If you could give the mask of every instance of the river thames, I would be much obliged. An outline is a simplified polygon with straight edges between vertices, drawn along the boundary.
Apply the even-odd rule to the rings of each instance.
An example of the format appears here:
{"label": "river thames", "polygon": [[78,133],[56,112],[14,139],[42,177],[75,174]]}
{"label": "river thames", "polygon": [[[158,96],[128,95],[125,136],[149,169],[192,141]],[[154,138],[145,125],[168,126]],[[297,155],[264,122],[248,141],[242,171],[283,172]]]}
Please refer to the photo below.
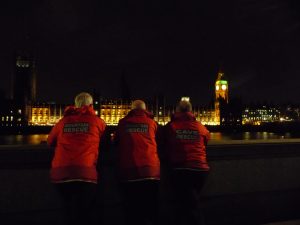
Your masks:
{"label": "river thames", "polygon": [[[288,133],[290,132],[284,133],[262,132],[245,132],[233,133],[215,132],[211,132],[211,139],[215,142],[219,141],[234,140],[260,140],[283,139],[300,138],[300,133]],[[28,135],[1,135],[0,138],[0,145],[36,145],[47,142],[46,141],[48,136],[47,134],[32,134]]]}

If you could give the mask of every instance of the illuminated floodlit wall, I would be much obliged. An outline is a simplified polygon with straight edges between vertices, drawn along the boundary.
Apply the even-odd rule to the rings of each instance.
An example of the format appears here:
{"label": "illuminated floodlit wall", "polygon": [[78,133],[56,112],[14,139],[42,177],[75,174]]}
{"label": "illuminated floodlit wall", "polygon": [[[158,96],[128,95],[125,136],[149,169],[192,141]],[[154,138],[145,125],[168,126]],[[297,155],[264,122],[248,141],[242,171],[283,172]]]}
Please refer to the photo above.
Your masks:
{"label": "illuminated floodlit wall", "polygon": [[[104,120],[107,125],[112,126],[117,126],[120,119],[124,118],[129,112],[131,109],[131,102],[124,103],[116,100],[117,101],[109,101],[111,102],[105,104],[101,104],[100,108],[98,111],[96,108],[96,113],[97,115],[99,110],[100,117]],[[158,122],[159,125],[163,125],[167,124],[170,120],[172,112],[171,110],[167,110],[162,108],[163,107],[159,107],[158,109],[157,116],[156,113],[151,110],[149,111],[154,114],[154,120]]]}
{"label": "illuminated floodlit wall", "polygon": [[[220,109],[219,98],[223,98],[228,104],[228,83],[224,77],[224,73],[219,72],[218,77],[215,84],[215,109],[200,109],[196,107],[193,111],[198,121],[205,125],[209,125],[213,126],[220,125]],[[103,119],[107,125],[112,126],[118,125],[119,120],[125,117],[131,109],[131,101],[124,101],[120,99],[106,99],[99,101],[95,101],[94,106],[95,111],[97,116]],[[58,105],[54,104],[44,104],[38,105],[31,106],[29,120],[29,125],[35,126],[52,125],[56,124],[63,116],[63,108]],[[155,103],[150,103],[148,108],[150,112],[154,115],[154,120],[160,125],[166,125],[171,119],[171,115],[175,112],[175,107],[173,106],[166,107],[165,103],[161,104]],[[180,100],[190,101],[190,97],[184,96]]]}
{"label": "illuminated floodlit wall", "polygon": [[[56,124],[63,116],[63,107],[45,106],[35,106],[31,107],[31,112],[29,120],[29,125],[34,126],[52,126]],[[107,125],[111,126],[115,126],[118,124],[119,120],[125,117],[131,109],[131,104],[117,104],[111,103],[107,104],[101,105],[99,109],[95,109],[97,115],[104,120]],[[196,119],[205,125],[219,125],[219,121],[216,115],[214,110],[195,109],[194,112]],[[158,114],[154,116],[154,120],[160,125],[165,125],[171,120],[171,116],[174,112],[174,108],[165,110],[160,107],[158,110]]]}
{"label": "illuminated floodlit wall", "polygon": [[[164,109],[161,107],[159,107],[158,110],[158,114],[154,116],[154,120],[160,125],[165,125],[169,122],[171,121],[171,116],[174,112],[174,110],[170,109]],[[154,114],[153,111],[152,113]]]}
{"label": "illuminated floodlit wall", "polygon": [[47,105],[37,106],[32,106],[30,112],[31,110],[29,121],[29,125],[36,126],[52,126],[56,124],[63,116],[63,106],[59,105],[56,105],[51,104]]}
{"label": "illuminated floodlit wall", "polygon": [[100,108],[100,118],[102,118],[105,122],[106,124],[111,126],[115,126],[118,124],[119,120],[125,117],[131,109],[131,103],[129,104],[120,103],[116,102],[109,102],[111,103],[101,105]]}
{"label": "illuminated floodlit wall", "polygon": [[251,109],[247,108],[243,111],[242,118],[242,124],[245,125],[247,124],[252,125],[260,125],[263,123],[276,122],[280,121],[280,112],[278,109],[274,108],[269,108],[265,106],[255,109]]}
{"label": "illuminated floodlit wall", "polygon": [[216,113],[215,110],[211,109],[210,110],[206,109],[199,109],[195,108],[194,110],[194,114],[196,117],[197,121],[200,121],[203,125],[207,125],[214,126],[220,125],[220,122],[218,117],[216,117]]}

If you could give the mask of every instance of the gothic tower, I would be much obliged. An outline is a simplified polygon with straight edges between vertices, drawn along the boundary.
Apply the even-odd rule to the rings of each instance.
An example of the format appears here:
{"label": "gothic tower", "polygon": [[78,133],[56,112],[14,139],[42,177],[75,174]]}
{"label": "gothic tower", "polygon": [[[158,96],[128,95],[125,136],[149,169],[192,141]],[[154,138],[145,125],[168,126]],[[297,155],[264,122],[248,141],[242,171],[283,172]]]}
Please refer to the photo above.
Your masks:
{"label": "gothic tower", "polygon": [[25,51],[19,51],[15,53],[14,63],[13,86],[13,100],[15,105],[21,113],[23,123],[25,124],[29,121],[29,117],[31,109],[31,105],[36,101],[36,70],[35,61],[31,54]]}
{"label": "gothic tower", "polygon": [[228,104],[229,100],[228,95],[228,82],[226,78],[225,77],[224,73],[220,70],[218,73],[216,82],[215,83],[215,110],[216,118],[219,123],[221,123],[220,114],[220,104],[224,103]]}

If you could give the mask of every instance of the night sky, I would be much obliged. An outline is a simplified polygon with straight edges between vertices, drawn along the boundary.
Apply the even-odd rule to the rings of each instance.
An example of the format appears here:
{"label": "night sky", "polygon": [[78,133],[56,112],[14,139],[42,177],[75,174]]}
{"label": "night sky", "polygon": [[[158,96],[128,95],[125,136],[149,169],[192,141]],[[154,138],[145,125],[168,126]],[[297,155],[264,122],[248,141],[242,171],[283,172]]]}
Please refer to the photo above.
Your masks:
{"label": "night sky", "polygon": [[111,0],[107,1],[91,0],[39,0],[15,1],[1,2],[0,17],[0,60],[1,88],[8,93],[10,88],[10,78],[13,71],[13,56],[15,50],[27,48],[35,52],[38,74],[38,99],[42,101],[51,100],[59,102],[70,102],[75,94],[81,91],[99,90],[104,97],[120,97],[121,76],[125,77],[130,87],[132,95],[140,98],[152,96],[156,94],[164,94],[169,102],[173,102],[183,95],[189,95],[194,103],[207,104],[213,96],[214,84],[218,70],[221,64],[230,83],[230,97],[240,97],[246,102],[254,101],[291,102],[300,102],[300,4],[298,0],[229,0],[167,1],[159,0],[137,1]]}

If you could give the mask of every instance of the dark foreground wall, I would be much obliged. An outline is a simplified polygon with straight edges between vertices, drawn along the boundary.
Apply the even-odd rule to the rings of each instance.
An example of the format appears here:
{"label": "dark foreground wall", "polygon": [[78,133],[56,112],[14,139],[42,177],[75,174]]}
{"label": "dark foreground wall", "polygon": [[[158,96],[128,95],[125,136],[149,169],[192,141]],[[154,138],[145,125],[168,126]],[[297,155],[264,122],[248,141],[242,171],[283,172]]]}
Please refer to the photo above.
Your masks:
{"label": "dark foreground wall", "polygon": [[[267,222],[300,218],[300,181],[299,177],[300,165],[300,140],[280,140],[267,142],[257,141],[231,141],[212,143],[208,146],[208,152],[211,168],[211,172],[203,191],[202,206],[208,224],[261,224]],[[38,146],[1,146],[0,154],[0,224],[59,224],[60,218],[60,203],[55,191],[48,179],[49,167],[53,152],[44,145]],[[94,217],[94,221],[103,221],[107,224],[119,224],[122,219],[121,201],[117,189],[117,183],[115,177],[114,160],[114,149],[106,147],[102,152],[100,160],[101,181],[99,185],[99,193]],[[164,220],[169,215],[168,206],[172,204],[168,189],[167,179],[163,179],[161,189],[161,209]],[[162,176],[165,177],[165,170],[162,170]]]}

